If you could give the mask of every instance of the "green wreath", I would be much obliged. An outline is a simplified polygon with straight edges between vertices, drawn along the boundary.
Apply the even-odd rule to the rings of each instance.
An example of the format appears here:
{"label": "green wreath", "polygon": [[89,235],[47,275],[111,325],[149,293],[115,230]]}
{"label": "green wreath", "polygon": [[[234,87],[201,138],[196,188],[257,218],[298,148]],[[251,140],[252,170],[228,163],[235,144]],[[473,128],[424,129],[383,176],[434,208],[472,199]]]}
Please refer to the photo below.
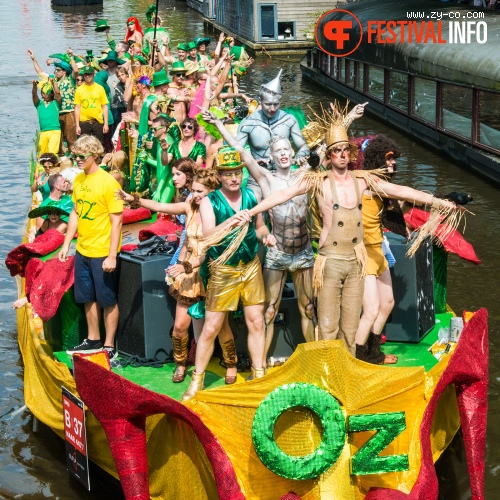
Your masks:
{"label": "green wreath", "polygon": [[[338,401],[329,393],[312,384],[298,383],[291,383],[279,387],[269,393],[257,409],[252,426],[252,438],[257,455],[265,466],[276,474],[289,479],[301,480],[315,478],[329,469],[339,457],[344,447],[346,438],[346,428],[344,416]],[[282,413],[293,407],[305,407],[317,414],[323,427],[323,435],[321,443],[315,451],[308,455],[300,457],[288,455],[277,444],[274,437],[274,429],[277,421]]]}

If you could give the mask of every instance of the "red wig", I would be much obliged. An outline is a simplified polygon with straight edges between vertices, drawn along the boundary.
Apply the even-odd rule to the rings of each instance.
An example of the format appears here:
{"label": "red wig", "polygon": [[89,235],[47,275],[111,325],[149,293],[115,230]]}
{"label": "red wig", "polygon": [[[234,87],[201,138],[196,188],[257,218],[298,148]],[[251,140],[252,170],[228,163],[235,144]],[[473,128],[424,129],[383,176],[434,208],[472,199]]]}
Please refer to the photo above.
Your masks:
{"label": "red wig", "polygon": [[144,35],[139,22],[137,18],[133,17],[131,17],[127,19],[127,28],[126,37],[125,39],[128,43],[129,38],[134,35],[128,30],[128,23],[133,21],[135,25],[135,30],[139,32],[143,37]]}

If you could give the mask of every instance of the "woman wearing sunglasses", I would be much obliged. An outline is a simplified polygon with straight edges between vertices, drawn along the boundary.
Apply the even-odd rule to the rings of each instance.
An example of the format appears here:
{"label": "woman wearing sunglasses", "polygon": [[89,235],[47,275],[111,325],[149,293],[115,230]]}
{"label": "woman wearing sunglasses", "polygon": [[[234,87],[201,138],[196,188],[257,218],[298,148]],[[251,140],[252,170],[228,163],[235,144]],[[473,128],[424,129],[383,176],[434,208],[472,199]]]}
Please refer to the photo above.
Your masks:
{"label": "woman wearing sunglasses", "polygon": [[[139,205],[154,211],[180,216],[185,216],[186,224],[186,238],[183,244],[181,253],[182,259],[167,269],[167,280],[170,284],[169,293],[177,300],[174,328],[172,336],[174,351],[174,359],[177,365],[172,381],[177,384],[185,379],[189,340],[188,331],[191,321],[191,317],[188,313],[189,307],[205,299],[205,288],[200,273],[200,268],[206,256],[201,252],[203,235],[199,210],[199,204],[204,197],[218,187],[219,180],[215,170],[198,169],[193,177],[191,189],[191,198],[183,202],[175,203],[159,203],[151,200],[147,200],[128,194],[122,190],[118,191],[118,196],[126,202],[131,202],[131,206]],[[224,360],[228,368],[226,374],[226,383],[234,383],[236,379],[236,365],[237,361],[233,337],[226,317],[224,324],[218,337],[223,350]],[[203,319],[193,319],[193,328],[197,340],[203,325]],[[174,166],[173,168],[174,179],[181,180],[181,174],[186,175]],[[178,167],[180,162],[188,162],[193,164],[192,160],[183,159],[176,163]]]}
{"label": "woman wearing sunglasses", "polygon": [[170,152],[173,156],[174,161],[180,158],[189,158],[193,160],[198,167],[202,167],[206,158],[206,148],[203,143],[196,141],[195,137],[198,132],[199,128],[197,121],[192,118],[186,118],[181,124],[180,126],[182,134],[182,139],[172,145]]}

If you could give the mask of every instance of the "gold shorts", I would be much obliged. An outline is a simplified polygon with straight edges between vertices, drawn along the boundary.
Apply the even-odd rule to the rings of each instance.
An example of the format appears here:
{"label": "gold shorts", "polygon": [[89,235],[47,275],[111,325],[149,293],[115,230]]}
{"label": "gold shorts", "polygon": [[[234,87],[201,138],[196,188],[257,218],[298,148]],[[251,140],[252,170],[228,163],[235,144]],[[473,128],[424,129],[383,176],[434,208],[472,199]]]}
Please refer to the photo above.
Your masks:
{"label": "gold shorts", "polygon": [[247,264],[239,263],[237,267],[225,265],[220,266],[210,274],[206,294],[206,310],[216,312],[234,311],[237,310],[240,299],[243,306],[257,305],[265,302],[265,292],[260,261],[257,256],[252,261]]}
{"label": "gold shorts", "polygon": [[383,253],[382,244],[377,245],[365,245],[368,257],[366,268],[366,275],[374,275],[378,278],[388,267],[388,263]]}

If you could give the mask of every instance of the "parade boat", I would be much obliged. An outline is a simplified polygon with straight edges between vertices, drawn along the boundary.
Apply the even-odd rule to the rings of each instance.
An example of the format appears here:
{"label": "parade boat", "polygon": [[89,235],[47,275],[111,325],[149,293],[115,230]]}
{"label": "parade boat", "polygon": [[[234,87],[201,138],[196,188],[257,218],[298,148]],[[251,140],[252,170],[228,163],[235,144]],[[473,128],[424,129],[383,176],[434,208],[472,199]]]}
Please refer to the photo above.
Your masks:
{"label": "parade boat", "polygon": [[[493,181],[500,182],[500,140],[498,75],[500,68],[496,58],[500,18],[496,10],[473,9],[461,4],[439,4],[439,12],[435,2],[418,2],[418,8],[415,2],[390,0],[382,3],[370,0],[351,4],[331,15],[332,20],[352,22],[351,38],[359,41],[359,46],[346,56],[336,57],[322,45],[321,36],[317,36],[318,46],[301,60],[301,70],[304,77],[357,103],[369,102],[366,111],[388,122],[402,131],[442,152],[460,164]],[[355,15],[360,25],[352,19]]]}
{"label": "parade boat", "polygon": [[[126,498],[135,499],[361,499],[438,498],[438,485],[434,464],[462,426],[473,500],[484,498],[484,471],[488,370],[487,311],[463,314],[465,325],[458,342],[438,343],[439,331],[448,328],[454,316],[450,311],[434,314],[431,326],[422,328],[417,302],[405,307],[404,315],[418,323],[408,328],[417,332],[411,342],[386,342],[384,352],[400,357],[396,366],[369,365],[350,356],[342,341],[322,341],[299,344],[282,366],[272,367],[264,378],[246,382],[247,373],[239,373],[236,385],[224,386],[224,370],[214,357],[207,370],[206,389],[187,402],[179,402],[189,380],[173,385],[174,362],[156,366],[111,366],[106,353],[68,356],[64,347],[85,336],[82,310],[74,303],[70,274],[44,284],[39,278],[45,271],[54,276],[55,250],[37,262],[38,276],[23,278],[23,287],[30,280],[30,303],[18,310],[19,343],[24,363],[24,392],[26,404],[35,417],[64,439],[65,433],[62,387],[85,402],[86,449],[91,462],[120,480]],[[127,281],[127,288],[142,301],[147,288],[160,300],[166,301],[165,294],[157,292],[165,282],[159,275],[154,283]],[[150,219],[123,227],[126,244],[154,221]],[[285,299],[277,316],[282,319],[291,314]],[[289,316],[288,329],[298,328]],[[169,339],[166,326],[160,336]],[[428,299],[420,309],[428,309]]]}

